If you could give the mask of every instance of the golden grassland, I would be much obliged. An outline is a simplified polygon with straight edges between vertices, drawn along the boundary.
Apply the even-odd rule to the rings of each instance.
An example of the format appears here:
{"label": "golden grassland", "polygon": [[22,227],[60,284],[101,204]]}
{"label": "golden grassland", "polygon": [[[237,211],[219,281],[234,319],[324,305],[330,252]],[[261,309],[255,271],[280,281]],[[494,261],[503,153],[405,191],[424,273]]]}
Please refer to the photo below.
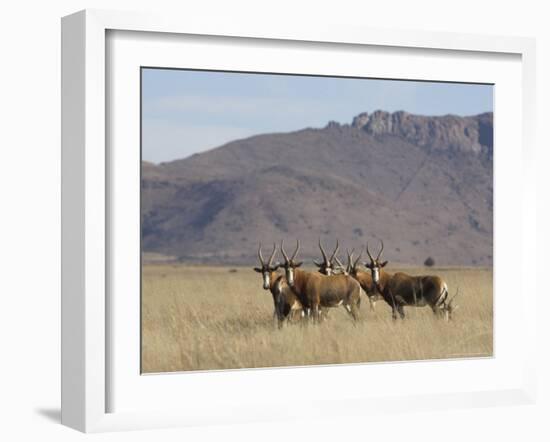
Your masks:
{"label": "golden grassland", "polygon": [[[198,370],[293,366],[327,364],[491,356],[493,351],[493,315],[492,270],[487,268],[405,269],[409,274],[436,274],[446,279],[451,296],[459,286],[460,294],[456,302],[460,306],[450,323],[436,318],[429,307],[405,308],[406,320],[392,321],[390,308],[382,300],[377,302],[375,311],[370,311],[366,297],[362,298],[360,319],[355,325],[342,307],[331,309],[327,320],[319,324],[292,323],[278,330],[273,319],[273,303],[271,293],[262,289],[261,276],[250,268],[205,267],[164,264],[144,265],[142,276],[142,373],[148,373]],[[392,272],[399,269],[387,268]]]}

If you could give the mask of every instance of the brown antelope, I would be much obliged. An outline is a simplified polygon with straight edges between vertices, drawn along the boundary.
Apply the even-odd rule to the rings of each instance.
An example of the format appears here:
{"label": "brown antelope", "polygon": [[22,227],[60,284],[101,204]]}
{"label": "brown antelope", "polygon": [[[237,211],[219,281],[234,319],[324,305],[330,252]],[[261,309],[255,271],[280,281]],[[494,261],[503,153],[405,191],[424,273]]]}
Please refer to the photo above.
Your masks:
{"label": "brown antelope", "polygon": [[[357,280],[366,294],[369,301],[370,308],[373,312],[377,301],[383,297],[379,294],[373,281],[370,272],[365,272],[358,269],[357,266],[362,256],[363,250],[361,250],[360,254],[355,260],[353,259],[354,249],[350,252],[346,248],[347,260],[347,264],[344,271],[344,274],[348,275]],[[334,257],[340,268],[344,269],[343,265],[337,257]]]}
{"label": "brown antelope", "polygon": [[290,258],[285,252],[283,240],[281,242],[281,249],[285,262],[281,265],[285,270],[285,274],[288,285],[293,289],[303,306],[306,310],[307,316],[312,316],[314,321],[319,321],[320,307],[335,307],[343,305],[354,321],[358,319],[358,315],[361,298],[362,289],[357,281],[350,277],[342,274],[338,275],[324,276],[316,272],[309,272],[299,269],[303,262],[296,262],[296,257],[300,247],[299,241],[297,241],[296,249]]}
{"label": "brown antelope", "polygon": [[323,248],[321,243],[321,239],[319,238],[318,245],[322,253],[323,261],[320,263],[314,260],[314,264],[319,268],[318,272],[327,276],[331,276],[335,271],[334,261],[337,253],[339,249],[339,243],[337,239],[335,249],[330,258],[328,258],[326,253]]}
{"label": "brown antelope", "polygon": [[[320,237],[318,244],[322,254],[323,262],[319,263],[313,259],[313,263],[318,267],[319,267],[318,272],[326,276],[330,276],[336,274],[337,271],[344,272],[343,266],[337,267],[335,266],[334,261],[337,253],[339,249],[339,242],[337,238],[335,249],[332,254],[330,258],[327,258],[327,255],[323,248],[321,242]],[[320,312],[322,319],[327,319],[329,310],[326,308],[321,307]]]}
{"label": "brown antelope", "polygon": [[274,318],[277,318],[278,327],[281,328],[286,320],[293,319],[299,316],[303,316],[303,310],[302,305],[294,292],[288,285],[284,279],[283,275],[279,275],[277,271],[280,266],[279,264],[273,265],[273,260],[276,253],[276,243],[267,263],[264,261],[261,250],[261,243],[259,243],[258,256],[261,267],[255,267],[254,271],[262,274],[263,280],[263,289],[271,291],[273,297],[274,307]]}
{"label": "brown antelope", "polygon": [[404,306],[411,306],[420,307],[429,305],[436,316],[443,317],[447,320],[452,319],[452,314],[459,306],[453,306],[453,301],[458,294],[458,290],[451,300],[447,301],[448,293],[448,289],[447,285],[440,277],[431,275],[425,276],[413,276],[400,272],[393,274],[385,272],[382,268],[386,266],[388,261],[380,262],[380,257],[384,247],[383,241],[381,241],[381,247],[376,258],[372,257],[367,244],[367,251],[370,261],[363,264],[370,269],[373,282],[377,290],[392,309],[392,318],[397,319],[396,310],[402,319],[405,317]]}

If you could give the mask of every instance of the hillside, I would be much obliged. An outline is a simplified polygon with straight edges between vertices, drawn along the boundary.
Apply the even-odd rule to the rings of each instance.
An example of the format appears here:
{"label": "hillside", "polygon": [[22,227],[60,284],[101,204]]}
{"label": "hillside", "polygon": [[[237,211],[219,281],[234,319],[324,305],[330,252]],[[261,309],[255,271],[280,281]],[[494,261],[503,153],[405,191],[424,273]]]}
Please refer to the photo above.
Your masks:
{"label": "hillside", "polygon": [[184,159],[158,165],[142,163],[142,250],[176,256],[185,262],[208,263],[254,263],[259,239],[266,245],[284,238],[290,246],[298,237],[302,242],[302,258],[318,257],[317,240],[320,235],[329,247],[338,236],[342,245],[360,247],[368,239],[383,238],[386,244],[385,258],[394,262],[420,264],[430,255],[438,265],[492,265],[492,201],[493,115],[488,113],[470,117],[446,116],[432,117],[378,111],[371,114],[359,114],[349,126],[331,122],[321,130],[308,128],[292,133],[266,134],[232,142],[218,148]]}

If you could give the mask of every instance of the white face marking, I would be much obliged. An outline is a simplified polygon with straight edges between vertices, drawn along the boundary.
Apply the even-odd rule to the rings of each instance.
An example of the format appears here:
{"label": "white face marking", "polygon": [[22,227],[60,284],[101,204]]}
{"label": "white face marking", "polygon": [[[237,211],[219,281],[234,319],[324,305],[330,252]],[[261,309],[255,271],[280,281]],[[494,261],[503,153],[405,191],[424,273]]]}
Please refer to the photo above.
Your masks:
{"label": "white face marking", "polygon": [[292,269],[291,267],[286,270],[286,277],[289,285],[292,286],[294,285],[294,274],[293,267]]}
{"label": "white face marking", "polygon": [[380,282],[379,281],[379,267],[374,267],[372,271],[373,281],[376,283]]}
{"label": "white face marking", "polygon": [[338,306],[342,305],[343,304],[343,300],[340,300],[338,304]]}
{"label": "white face marking", "polygon": [[263,288],[267,290],[268,289],[270,288],[270,277],[269,272],[263,272]]}

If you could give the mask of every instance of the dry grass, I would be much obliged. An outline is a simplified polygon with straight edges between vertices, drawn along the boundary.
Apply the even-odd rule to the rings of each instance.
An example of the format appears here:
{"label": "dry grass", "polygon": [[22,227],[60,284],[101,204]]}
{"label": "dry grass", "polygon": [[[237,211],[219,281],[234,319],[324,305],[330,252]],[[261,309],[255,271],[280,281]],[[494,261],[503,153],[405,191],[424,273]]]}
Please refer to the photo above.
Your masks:
{"label": "dry grass", "polygon": [[[441,275],[447,282],[452,296],[459,285],[461,293],[454,320],[449,323],[436,319],[429,308],[406,308],[407,319],[392,322],[390,309],[382,300],[377,303],[375,312],[370,312],[366,298],[362,300],[360,321],[355,326],[343,308],[331,309],[328,321],[317,325],[291,324],[278,331],[273,321],[273,305],[271,293],[261,288],[261,277],[250,268],[192,267],[177,265],[146,265],[143,269],[142,320],[142,369],[144,373],[177,371],[323,364],[487,356],[492,355],[493,345],[492,273],[491,269],[431,269],[430,273]],[[426,273],[424,269],[407,269],[408,274]]]}

